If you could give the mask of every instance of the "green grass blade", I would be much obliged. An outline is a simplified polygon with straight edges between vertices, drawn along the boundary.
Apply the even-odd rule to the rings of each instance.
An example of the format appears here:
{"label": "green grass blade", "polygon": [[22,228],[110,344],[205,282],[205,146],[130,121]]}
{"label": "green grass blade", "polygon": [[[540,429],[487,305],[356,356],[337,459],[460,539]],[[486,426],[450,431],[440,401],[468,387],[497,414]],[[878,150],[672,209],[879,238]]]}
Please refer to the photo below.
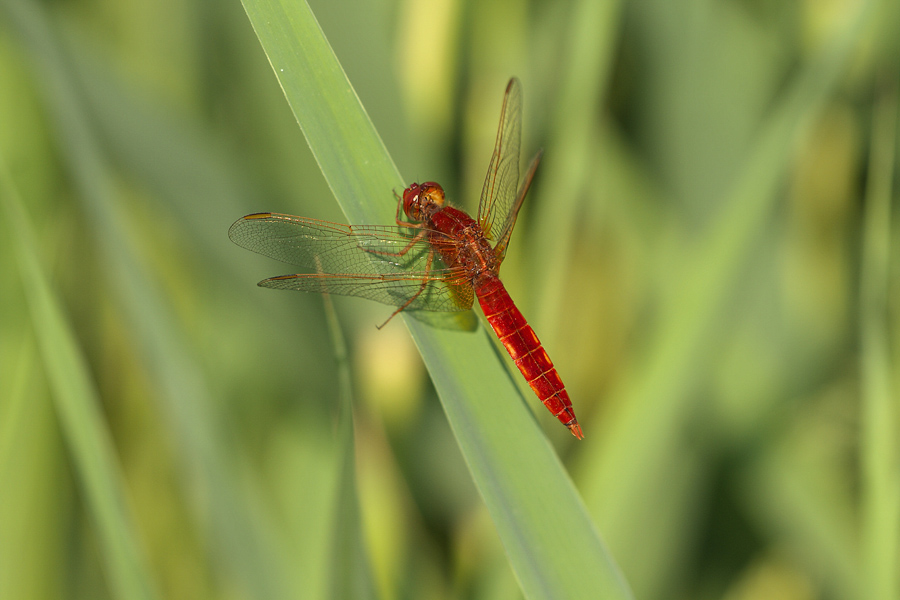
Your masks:
{"label": "green grass blade", "polygon": [[100,403],[85,361],[68,321],[37,257],[37,246],[23,208],[9,178],[4,163],[0,159],[0,190],[6,215],[7,233],[14,240],[18,256],[19,268],[43,362],[53,393],[56,411],[75,466],[91,514],[97,526],[104,561],[111,589],[116,597],[124,599],[151,599],[157,596],[128,512],[123,483],[118,472],[113,445],[99,408]]}
{"label": "green grass blade", "polygon": [[890,276],[891,184],[893,180],[897,139],[897,81],[894,77],[890,90],[877,99],[874,114],[863,237],[863,247],[861,271],[860,326],[862,404],[861,425],[861,472],[863,477],[862,530],[863,597],[876,600],[900,597],[900,579],[897,568],[900,543],[900,480],[897,470],[900,408],[892,392],[888,313],[888,287]]}
{"label": "green grass blade", "polygon": [[536,185],[538,192],[545,190],[556,200],[537,204],[538,213],[534,219],[537,242],[531,250],[531,264],[540,266],[540,287],[536,314],[539,321],[548,325],[549,333],[547,341],[550,345],[555,327],[563,317],[559,312],[568,271],[566,261],[574,245],[572,236],[560,236],[559,232],[568,230],[578,219],[577,212],[584,187],[595,184],[597,167],[591,163],[591,149],[597,129],[596,107],[606,98],[608,79],[620,30],[621,0],[581,0],[573,4],[567,31],[572,31],[565,56],[561,63],[564,67],[562,80],[555,97],[556,107],[548,148],[558,150],[546,157],[544,173]]}
{"label": "green grass blade", "polygon": [[[702,354],[712,315],[718,314],[734,282],[733,277],[778,197],[779,188],[797,143],[804,136],[835,86],[875,15],[876,2],[863,3],[830,42],[801,70],[767,120],[759,127],[759,136],[722,206],[726,209],[683,263],[682,271],[671,279],[680,283],[661,318],[659,334],[643,364],[635,369],[635,376],[625,383],[616,404],[623,407],[620,415],[610,421],[610,426],[589,454],[592,461],[584,465],[588,501],[609,529],[610,539],[624,539],[649,517],[635,509],[634,497],[655,486],[653,481],[680,443],[683,432],[678,424],[688,412],[684,409],[691,400],[687,390],[707,366],[699,358]],[[638,439],[653,441],[646,444],[633,444]],[[627,453],[617,450],[631,448]]]}
{"label": "green grass blade", "polygon": [[[422,354],[467,464],[491,515],[521,587],[528,598],[628,598],[632,596],[611,558],[607,553],[572,483],[526,407],[501,358],[483,327],[474,332],[435,329],[411,320],[406,322]],[[244,5],[288,101],[333,192],[351,223],[390,223],[396,207],[390,189],[403,189],[404,183],[362,107],[305,1],[288,5],[274,0],[244,0]],[[504,82],[498,82],[498,105]]]}
{"label": "green grass blade", "polygon": [[181,460],[184,482],[195,505],[198,521],[208,524],[209,545],[223,569],[252,598],[286,597],[286,579],[259,517],[263,512],[249,501],[229,465],[234,456],[217,427],[214,403],[197,361],[191,354],[164,300],[140,260],[113,183],[114,179],[92,129],[77,86],[68,67],[67,57],[39,4],[22,0],[1,0],[0,7],[34,68],[54,130],[96,241],[114,293],[131,328],[141,354],[160,389],[159,400],[171,424]]}
{"label": "green grass blade", "polygon": [[[0,394],[0,544],[0,598],[56,598],[62,595],[65,569],[55,569],[53,550],[61,551],[67,547],[77,546],[66,542],[69,529],[62,524],[69,518],[84,523],[85,511],[66,510],[66,500],[73,496],[73,478],[59,475],[72,471],[61,466],[73,464],[60,437],[60,427],[46,373],[40,360],[26,299],[14,300],[5,293],[6,324],[3,328],[7,343],[15,341],[15,361],[7,361]],[[9,259],[7,272],[17,284],[21,278],[16,263],[16,240],[4,235],[5,255]],[[11,331],[9,316],[19,321],[24,330]],[[98,580],[98,584],[108,588],[106,580]]]}
{"label": "green grass blade", "polygon": [[363,540],[358,495],[355,476],[356,468],[353,419],[352,386],[348,353],[342,329],[330,296],[325,296],[325,311],[337,363],[340,411],[338,434],[341,455],[338,476],[333,526],[333,548],[329,583],[330,597],[339,600],[343,598],[368,599],[377,597],[371,570],[371,564]]}
{"label": "green grass blade", "polygon": [[[26,413],[26,404],[29,398],[25,388],[27,378],[24,372],[34,370],[34,344],[32,338],[28,338],[19,352],[19,364],[11,377],[12,385],[3,389],[9,404],[4,405],[0,421],[0,489],[6,482],[7,472],[12,468],[12,464],[15,459],[16,445],[16,435],[19,430],[24,428]],[[5,177],[5,170],[0,176]]]}

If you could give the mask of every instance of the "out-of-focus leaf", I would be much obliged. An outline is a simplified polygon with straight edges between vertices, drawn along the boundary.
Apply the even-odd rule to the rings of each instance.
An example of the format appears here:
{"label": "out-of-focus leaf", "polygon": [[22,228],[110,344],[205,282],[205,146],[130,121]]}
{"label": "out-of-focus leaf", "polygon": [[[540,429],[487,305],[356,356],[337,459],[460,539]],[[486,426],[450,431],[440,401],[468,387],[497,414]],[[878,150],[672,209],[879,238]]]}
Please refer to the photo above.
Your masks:
{"label": "out-of-focus leaf", "polygon": [[119,474],[112,441],[100,410],[100,403],[85,360],[58,299],[49,284],[45,271],[38,258],[36,243],[20,201],[7,172],[4,161],[0,156],[0,194],[5,214],[6,234],[15,240],[19,269],[42,359],[52,389],[57,413],[93,518],[97,524],[110,585],[116,597],[123,599],[149,600],[157,596],[129,514],[123,482]]}

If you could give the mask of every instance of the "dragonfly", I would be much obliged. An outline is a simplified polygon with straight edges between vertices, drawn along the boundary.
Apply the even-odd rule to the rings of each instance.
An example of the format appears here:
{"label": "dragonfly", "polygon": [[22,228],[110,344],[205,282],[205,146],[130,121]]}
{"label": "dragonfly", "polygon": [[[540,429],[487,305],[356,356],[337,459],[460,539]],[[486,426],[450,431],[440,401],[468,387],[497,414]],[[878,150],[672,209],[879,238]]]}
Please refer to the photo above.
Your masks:
{"label": "dragonfly", "polygon": [[513,77],[506,86],[495,144],[483,186],[476,219],[445,202],[445,192],[437,182],[413,183],[398,197],[395,226],[349,225],[277,213],[254,213],[237,220],[228,231],[230,239],[243,248],[314,272],[273,277],[257,283],[261,287],[362,297],[396,307],[383,326],[402,311],[463,311],[471,309],[476,297],[487,320],[539,400],[579,440],[584,437],[563,382],[537,336],[507,292],[498,275],[516,220],[541,158],[541,150],[534,156],[520,184],[519,171],[522,108],[522,91],[520,81]]}

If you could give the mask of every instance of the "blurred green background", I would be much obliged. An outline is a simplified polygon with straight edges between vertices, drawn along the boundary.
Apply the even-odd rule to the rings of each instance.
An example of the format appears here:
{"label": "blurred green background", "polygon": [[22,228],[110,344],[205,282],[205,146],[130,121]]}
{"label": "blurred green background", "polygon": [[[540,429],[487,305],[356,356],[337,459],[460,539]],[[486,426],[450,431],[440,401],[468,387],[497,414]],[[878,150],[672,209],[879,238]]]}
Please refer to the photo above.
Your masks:
{"label": "blurred green background", "polygon": [[[503,87],[516,74],[524,87],[523,154],[546,153],[500,273],[565,380],[587,439],[579,443],[528,394],[525,400],[568,468],[598,529],[638,599],[897,599],[900,519],[900,418],[893,344],[900,336],[892,300],[900,280],[891,208],[896,191],[900,11],[896,3],[858,0],[401,1],[351,2],[310,0],[310,6],[405,180],[439,180],[452,200],[474,212],[495,134]],[[227,227],[242,214],[268,210],[346,222],[315,163],[240,3],[185,0],[0,0],[0,594],[0,598],[108,598],[148,584],[117,582],[116,561],[142,563],[158,598],[351,597],[336,583],[352,563],[374,596],[384,598],[520,598],[521,592],[410,337],[400,319],[377,331],[391,309],[356,299],[333,300],[348,348],[345,364],[329,329],[322,297],[258,289],[255,281],[293,270],[230,244]],[[347,490],[340,396],[348,379],[351,383],[361,546],[348,549],[342,529]],[[373,203],[392,194],[372,189]]]}

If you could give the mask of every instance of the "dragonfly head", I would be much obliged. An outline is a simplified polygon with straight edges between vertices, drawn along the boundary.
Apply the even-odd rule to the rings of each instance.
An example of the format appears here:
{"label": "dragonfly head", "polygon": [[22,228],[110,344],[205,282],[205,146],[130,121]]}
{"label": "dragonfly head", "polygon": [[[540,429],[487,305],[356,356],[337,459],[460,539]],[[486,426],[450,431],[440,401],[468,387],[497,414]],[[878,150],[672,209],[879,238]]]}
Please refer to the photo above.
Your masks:
{"label": "dragonfly head", "polygon": [[415,221],[422,221],[425,215],[428,214],[428,208],[436,206],[441,207],[444,202],[445,195],[441,186],[435,182],[425,182],[421,184],[414,183],[404,190],[403,195],[403,207],[404,211],[409,218]]}

